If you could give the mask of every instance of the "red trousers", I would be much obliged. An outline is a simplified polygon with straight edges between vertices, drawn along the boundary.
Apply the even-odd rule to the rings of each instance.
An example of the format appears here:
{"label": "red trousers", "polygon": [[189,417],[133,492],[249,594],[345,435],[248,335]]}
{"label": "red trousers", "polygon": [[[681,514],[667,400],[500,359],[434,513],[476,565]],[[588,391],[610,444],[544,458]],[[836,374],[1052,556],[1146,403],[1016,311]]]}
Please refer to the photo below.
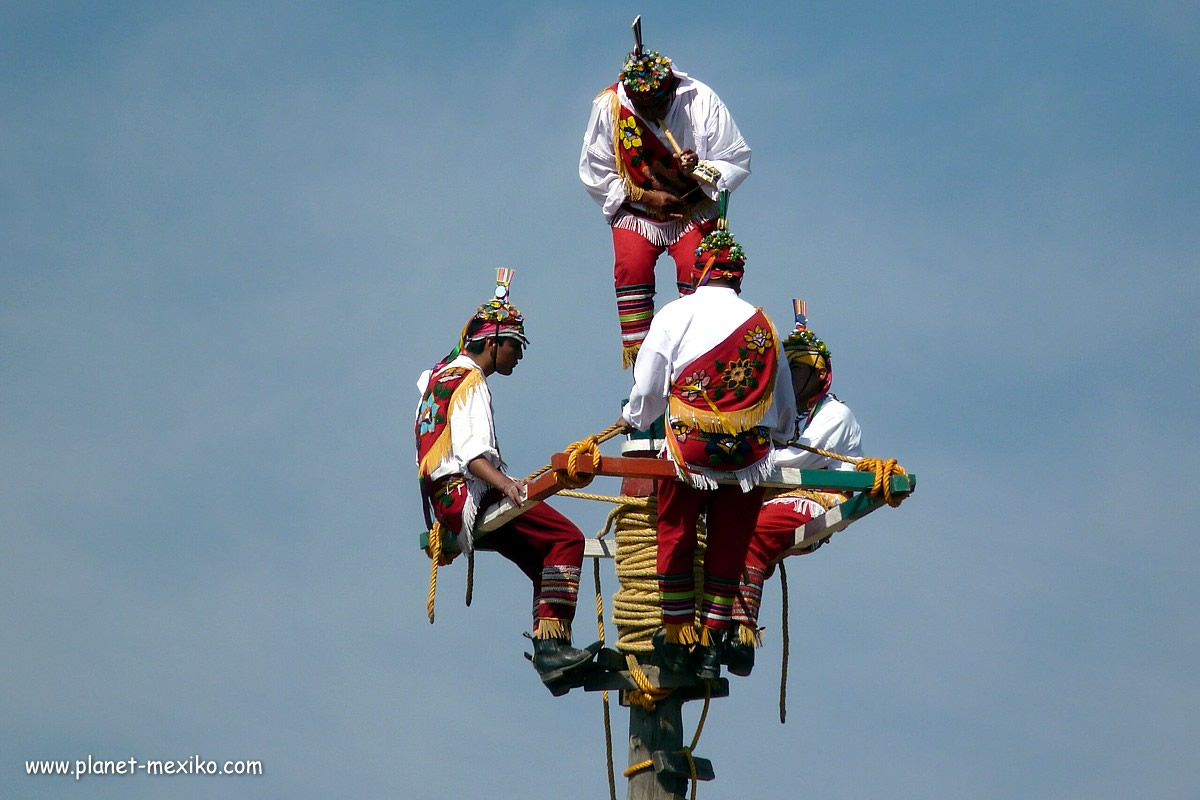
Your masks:
{"label": "red trousers", "polygon": [[[737,600],[733,610],[733,621],[755,629],[760,611],[763,586],[773,564],[778,557],[793,544],[796,530],[812,518],[809,505],[780,501],[765,504],[761,509],[747,549],[744,572],[738,590]],[[802,510],[795,510],[798,504]]]}
{"label": "red trousers", "polygon": [[616,227],[612,228],[614,255],[614,281],[623,348],[628,352],[641,344],[647,334],[654,311],[655,280],[654,269],[658,258],[666,251],[675,262],[678,294],[683,295],[693,292],[692,273],[696,250],[703,236],[702,230],[694,225],[684,233],[676,243],[668,246],[655,245],[637,232]]}
{"label": "red trousers", "polygon": [[673,478],[656,481],[658,504],[657,541],[657,572],[663,603],[663,622],[667,625],[692,625],[695,611],[695,593],[692,566],[696,542],[696,525],[701,511],[706,514],[706,538],[701,625],[717,631],[727,630],[731,625],[733,607],[749,544],[762,503],[763,489],[757,487],[744,494],[737,485],[723,485],[714,490],[699,490]]}
{"label": "red trousers", "polygon": [[[488,533],[478,542],[477,549],[497,552],[516,564],[533,583],[533,612],[535,627],[539,619],[556,619],[568,623],[574,618],[585,539],[580,529],[563,515],[544,503],[539,502],[522,514],[499,528]],[[493,491],[486,493],[480,504],[481,510],[500,499],[500,493]]]}

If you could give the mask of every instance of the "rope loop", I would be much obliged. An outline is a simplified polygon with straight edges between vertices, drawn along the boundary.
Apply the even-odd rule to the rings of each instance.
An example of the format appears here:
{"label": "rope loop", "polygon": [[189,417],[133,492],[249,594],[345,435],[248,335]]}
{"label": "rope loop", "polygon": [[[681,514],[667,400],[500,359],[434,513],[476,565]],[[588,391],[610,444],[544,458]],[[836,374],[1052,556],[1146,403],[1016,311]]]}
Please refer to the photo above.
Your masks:
{"label": "rope loop", "polygon": [[598,436],[592,435],[578,442],[573,443],[564,450],[568,457],[567,469],[559,475],[558,482],[570,489],[580,489],[590,484],[595,474],[580,475],[578,471],[580,459],[586,457],[593,471],[599,466],[600,453]]}
{"label": "rope loop", "polygon": [[898,463],[896,459],[861,458],[857,463],[857,471],[875,472],[874,484],[868,493],[874,497],[881,497],[890,507],[898,507],[903,500],[908,497],[909,492],[894,493],[891,488],[891,477],[909,474]]}

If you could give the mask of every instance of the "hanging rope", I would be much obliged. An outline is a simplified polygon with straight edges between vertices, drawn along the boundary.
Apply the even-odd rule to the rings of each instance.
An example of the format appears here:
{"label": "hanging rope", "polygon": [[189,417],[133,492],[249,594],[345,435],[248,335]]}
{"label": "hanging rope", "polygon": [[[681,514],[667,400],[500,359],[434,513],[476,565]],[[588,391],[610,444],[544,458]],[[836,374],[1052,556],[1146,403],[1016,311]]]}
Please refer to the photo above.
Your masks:
{"label": "hanging rope", "polygon": [[427,603],[427,614],[430,624],[434,624],[435,616],[435,605],[438,571],[439,567],[449,564],[453,559],[453,555],[447,556],[443,550],[443,539],[442,526],[440,522],[435,522],[428,534],[428,540],[425,550],[431,561],[431,572]]}
{"label": "hanging rope", "polygon": [[[603,718],[605,733],[607,772],[610,800],[616,800],[616,796],[609,694],[607,689],[602,692]],[[598,637],[602,648],[606,641],[604,617],[604,605],[601,587],[600,566],[600,560],[593,558],[593,575],[596,599],[595,603]]]}
{"label": "hanging rope", "polygon": [[779,566],[782,595],[782,616],[781,620],[782,636],[782,657],[780,687],[779,712],[781,725],[786,723],[786,693],[790,646],[788,586],[785,566],[782,561],[777,565]]}

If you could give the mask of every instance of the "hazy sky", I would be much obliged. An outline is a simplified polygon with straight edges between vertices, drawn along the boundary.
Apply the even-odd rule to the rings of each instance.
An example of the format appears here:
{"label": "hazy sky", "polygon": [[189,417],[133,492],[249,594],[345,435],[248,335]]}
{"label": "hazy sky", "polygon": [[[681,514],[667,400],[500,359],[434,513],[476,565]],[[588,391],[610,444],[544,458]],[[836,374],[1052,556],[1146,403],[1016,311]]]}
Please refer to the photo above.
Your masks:
{"label": "hazy sky", "polygon": [[[786,327],[792,296],[808,299],[811,326],[833,349],[837,392],[858,414],[868,455],[894,457],[921,478],[919,492],[899,509],[878,511],[811,557],[792,560],[789,722],[778,724],[779,582],[767,586],[759,667],[711,709],[697,754],[713,759],[718,777],[699,797],[942,798],[1189,798],[1200,796],[1200,540],[1190,458],[1196,446],[1200,232],[1200,10],[1189,2],[591,4],[179,3],[5,2],[0,11],[0,796],[18,798],[607,797],[599,695],[549,696],[523,658],[529,584],[500,557],[479,557],[473,608],[462,607],[463,564],[442,572],[436,626],[425,621],[427,582],[411,437],[416,374],[450,349],[466,316],[490,294],[496,265],[516,267],[513,300],[526,314],[533,344],[514,377],[492,380],[502,452],[517,475],[615,419],[630,378],[620,368],[608,229],[575,174],[590,99],[615,78],[640,12],[647,42],[721,94],[753,149],[753,173],[733,197],[729,227],[749,253],[744,295]],[[26,777],[25,760],[96,758],[262,760],[263,777]],[[608,506],[565,499],[557,506],[594,533]],[[617,760],[623,767],[625,711],[615,712]],[[659,303],[670,299],[671,269],[661,264]]]}

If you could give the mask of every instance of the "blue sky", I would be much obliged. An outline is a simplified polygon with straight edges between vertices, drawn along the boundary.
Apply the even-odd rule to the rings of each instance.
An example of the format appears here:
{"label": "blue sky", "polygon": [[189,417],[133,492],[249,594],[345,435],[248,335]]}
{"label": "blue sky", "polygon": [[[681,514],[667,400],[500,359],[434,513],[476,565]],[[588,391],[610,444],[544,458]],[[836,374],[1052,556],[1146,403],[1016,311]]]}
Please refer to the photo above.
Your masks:
{"label": "blue sky", "polygon": [[[410,431],[417,373],[446,352],[501,264],[518,269],[512,297],[527,315],[533,344],[515,376],[493,381],[501,445],[518,475],[614,419],[630,378],[619,367],[608,232],[574,172],[591,96],[615,79],[634,14],[643,13],[646,42],[719,91],[754,150],[753,173],[732,200],[730,227],[749,253],[745,295],[786,326],[793,296],[809,299],[811,324],[835,352],[837,393],[857,412],[868,454],[896,458],[921,477],[919,494],[858,524],[814,556],[792,561],[789,723],[778,725],[779,585],[768,585],[760,667],[711,710],[699,749],[719,775],[700,796],[1175,798],[1200,794],[1194,744],[1200,736],[1200,557],[1188,460],[1200,438],[1195,418],[1200,197],[1200,13],[1188,2],[697,4],[666,11],[626,4],[128,3],[106,8],[84,3],[6,3],[0,18],[0,641],[0,794],[19,798],[607,796],[599,698],[587,693],[551,699],[521,656],[529,587],[509,563],[481,558],[473,608],[462,607],[462,564],[443,572],[437,625],[428,626]],[[87,758],[261,759],[264,777],[25,777],[24,760]],[[608,509],[567,500],[557,506],[593,533]]]}

